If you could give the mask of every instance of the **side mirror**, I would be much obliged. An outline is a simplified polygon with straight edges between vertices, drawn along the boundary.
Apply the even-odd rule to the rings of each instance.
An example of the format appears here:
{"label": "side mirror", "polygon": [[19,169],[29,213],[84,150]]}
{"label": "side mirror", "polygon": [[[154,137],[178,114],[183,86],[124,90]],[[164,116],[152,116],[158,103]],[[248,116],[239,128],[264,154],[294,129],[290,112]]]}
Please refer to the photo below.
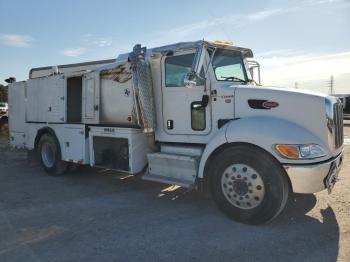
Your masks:
{"label": "side mirror", "polygon": [[195,72],[194,71],[190,71],[192,72],[187,73],[184,79],[184,83],[187,88],[192,88],[197,85],[196,79],[197,77]]}
{"label": "side mirror", "polygon": [[14,77],[9,77],[9,78],[4,80],[5,82],[9,84],[14,83],[16,82],[16,78]]}

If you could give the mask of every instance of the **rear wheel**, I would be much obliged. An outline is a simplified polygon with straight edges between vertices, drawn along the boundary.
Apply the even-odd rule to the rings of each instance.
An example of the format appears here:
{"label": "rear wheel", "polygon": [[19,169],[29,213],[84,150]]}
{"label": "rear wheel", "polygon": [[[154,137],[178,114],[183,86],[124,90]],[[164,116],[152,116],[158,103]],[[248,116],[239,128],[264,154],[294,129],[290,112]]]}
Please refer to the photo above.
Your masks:
{"label": "rear wheel", "polygon": [[211,188],[214,199],[220,208],[233,219],[239,222],[250,224],[262,224],[270,221],[278,215],[283,209],[287,201],[289,190],[288,181],[284,170],[278,161],[266,152],[253,146],[245,145],[237,145],[226,149],[219,153],[212,161],[216,165],[209,168],[209,175],[211,175]]}
{"label": "rear wheel", "polygon": [[61,152],[60,147],[57,141],[53,136],[48,134],[44,134],[40,139],[38,146],[38,152],[41,163],[47,173],[53,175],[59,175],[64,174],[67,168],[67,162],[61,160]]}

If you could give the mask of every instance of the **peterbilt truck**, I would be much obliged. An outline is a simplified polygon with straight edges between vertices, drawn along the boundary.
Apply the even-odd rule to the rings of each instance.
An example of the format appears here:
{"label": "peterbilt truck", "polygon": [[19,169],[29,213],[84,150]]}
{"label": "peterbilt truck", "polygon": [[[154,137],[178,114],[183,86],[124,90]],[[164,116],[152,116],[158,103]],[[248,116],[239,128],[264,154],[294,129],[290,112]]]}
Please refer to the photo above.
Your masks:
{"label": "peterbilt truck", "polygon": [[87,165],[114,170],[134,175],[141,175],[143,179],[190,188],[194,188],[211,195],[221,210],[234,220],[249,224],[259,224],[269,222],[284,209],[289,193],[313,193],[327,189],[330,193],[337,180],[343,157],[343,127],[342,104],[334,97],[302,90],[260,86],[259,64],[253,61],[252,50],[223,42],[200,41],[184,42],[148,49],[137,44],[131,52],[119,55],[115,60],[86,64],[55,66],[50,70],[32,69],[28,81],[12,82],[9,86],[9,117],[10,139],[12,146],[36,151],[44,170],[50,175],[60,175],[76,165]]}

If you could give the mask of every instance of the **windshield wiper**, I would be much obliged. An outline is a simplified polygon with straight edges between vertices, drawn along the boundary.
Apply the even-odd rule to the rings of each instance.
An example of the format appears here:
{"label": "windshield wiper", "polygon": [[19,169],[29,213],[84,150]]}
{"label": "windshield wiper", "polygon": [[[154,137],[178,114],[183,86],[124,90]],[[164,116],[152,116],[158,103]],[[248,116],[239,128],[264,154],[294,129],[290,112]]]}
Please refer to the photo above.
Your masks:
{"label": "windshield wiper", "polygon": [[248,83],[248,81],[242,79],[232,76],[228,77],[222,77],[220,78],[224,78],[224,81],[229,80],[236,81],[234,80],[246,83]]}

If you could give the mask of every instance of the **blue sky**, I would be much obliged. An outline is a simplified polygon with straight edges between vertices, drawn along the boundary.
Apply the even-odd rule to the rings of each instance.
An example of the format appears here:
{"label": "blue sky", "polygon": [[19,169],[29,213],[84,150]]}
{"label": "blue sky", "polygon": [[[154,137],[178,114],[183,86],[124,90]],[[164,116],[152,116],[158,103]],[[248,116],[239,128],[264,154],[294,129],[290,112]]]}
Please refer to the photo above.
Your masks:
{"label": "blue sky", "polygon": [[252,48],[257,60],[262,64],[262,79],[264,84],[293,87],[297,81],[298,87],[323,92],[328,92],[327,82],[332,74],[335,78],[335,88],[337,92],[350,92],[350,0],[242,1],[147,1],[70,1],[66,0],[54,1],[33,1],[0,0],[0,83],[9,76],[16,76],[18,80],[26,79],[30,68],[35,67],[104,59],[117,57],[118,53],[130,51],[135,43],[139,43],[150,47],[182,41],[202,39],[211,40],[232,40],[236,45]]}

